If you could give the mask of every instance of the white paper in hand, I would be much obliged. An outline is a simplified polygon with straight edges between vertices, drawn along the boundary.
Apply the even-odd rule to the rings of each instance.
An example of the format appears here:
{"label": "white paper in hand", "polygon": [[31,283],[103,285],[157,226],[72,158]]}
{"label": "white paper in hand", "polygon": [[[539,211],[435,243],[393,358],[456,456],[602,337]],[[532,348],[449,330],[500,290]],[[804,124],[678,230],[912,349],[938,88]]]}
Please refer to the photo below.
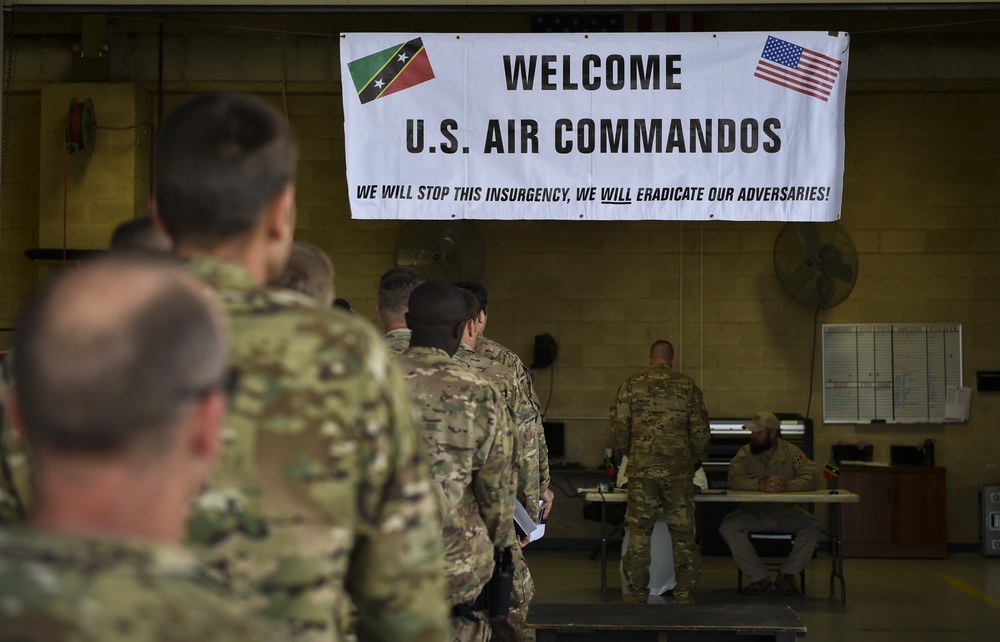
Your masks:
{"label": "white paper in hand", "polygon": [[516,500],[514,510],[514,521],[518,537],[529,536],[529,541],[535,541],[544,535],[544,524],[538,525],[533,522],[522,504]]}

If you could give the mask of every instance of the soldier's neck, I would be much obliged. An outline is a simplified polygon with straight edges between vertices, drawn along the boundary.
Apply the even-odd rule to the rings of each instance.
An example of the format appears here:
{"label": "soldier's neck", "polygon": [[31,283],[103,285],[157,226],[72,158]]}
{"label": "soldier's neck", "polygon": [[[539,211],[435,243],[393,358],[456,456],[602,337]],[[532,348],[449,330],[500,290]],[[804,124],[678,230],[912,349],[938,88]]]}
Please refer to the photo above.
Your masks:
{"label": "soldier's neck", "polygon": [[178,256],[186,258],[197,255],[209,256],[240,265],[248,271],[257,283],[262,285],[268,281],[268,260],[265,248],[258,243],[252,243],[236,242],[236,243],[212,246],[200,246],[188,244],[177,246],[175,251]]}
{"label": "soldier's neck", "polygon": [[30,521],[33,527],[48,532],[77,537],[136,539],[178,545],[183,539],[187,500],[178,483],[165,483],[159,474],[137,474],[131,465],[112,465],[97,469],[90,465],[83,466],[60,462],[52,470],[40,469],[37,483],[38,493],[37,504]]}

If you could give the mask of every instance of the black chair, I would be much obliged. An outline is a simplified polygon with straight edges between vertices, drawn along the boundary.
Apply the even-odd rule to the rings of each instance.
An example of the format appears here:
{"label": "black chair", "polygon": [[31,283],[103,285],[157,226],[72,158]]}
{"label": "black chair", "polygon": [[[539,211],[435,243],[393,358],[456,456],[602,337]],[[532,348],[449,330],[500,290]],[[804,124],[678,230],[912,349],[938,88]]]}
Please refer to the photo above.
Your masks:
{"label": "black chair", "polygon": [[[763,561],[765,557],[780,557],[782,562],[790,554],[794,541],[794,533],[762,533],[750,532],[749,541]],[[806,589],[805,570],[800,571],[800,594],[805,595]],[[738,578],[738,592],[743,593],[743,573],[737,566]],[[769,563],[765,561],[765,565],[769,568],[780,568],[781,561]]]}

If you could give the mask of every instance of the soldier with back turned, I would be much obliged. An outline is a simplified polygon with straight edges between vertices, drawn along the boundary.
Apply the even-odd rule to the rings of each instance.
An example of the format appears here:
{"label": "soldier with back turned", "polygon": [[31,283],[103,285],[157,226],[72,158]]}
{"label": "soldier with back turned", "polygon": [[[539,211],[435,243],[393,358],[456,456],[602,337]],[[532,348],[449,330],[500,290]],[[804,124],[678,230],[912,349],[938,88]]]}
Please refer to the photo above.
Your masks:
{"label": "soldier with back turned", "polygon": [[661,507],[671,533],[676,579],[674,596],[678,604],[691,604],[700,572],[700,558],[694,542],[694,506],[692,477],[709,437],[708,418],[701,391],[691,378],[673,370],[673,345],[661,340],[652,345],[649,358],[650,368],[627,379],[619,387],[615,403],[611,409],[611,432],[616,445],[629,459],[629,478],[627,516],[631,542],[623,562],[624,571],[630,594],[625,597],[627,603],[646,603],[649,593],[650,538]]}
{"label": "soldier with back turned", "polygon": [[494,548],[505,546],[512,530],[518,447],[518,440],[501,393],[487,380],[452,357],[458,348],[466,319],[466,302],[461,291],[445,281],[429,281],[415,288],[410,296],[407,321],[412,333],[409,348],[398,357],[411,394],[424,420],[421,432],[434,476],[441,486],[444,506],[444,539],[449,598],[452,610],[455,642],[484,642],[493,636],[483,591],[494,572]]}
{"label": "soldier with back turned", "polygon": [[0,530],[0,642],[187,642],[206,639],[237,642],[281,639],[229,598],[225,585],[214,580],[180,544],[190,502],[209,475],[217,457],[232,375],[227,377],[224,317],[205,286],[179,266],[128,259],[107,259],[55,276],[22,312],[15,340],[17,386],[5,400],[15,430],[29,442],[35,456],[34,499],[28,525]]}
{"label": "soldier with back turned", "polygon": [[409,344],[411,331],[407,325],[405,317],[408,307],[409,298],[414,289],[427,280],[426,275],[416,267],[394,267],[382,275],[379,285],[377,311],[383,322],[385,334],[382,339],[392,353],[399,354],[406,350]]}
{"label": "soldier with back turned", "polygon": [[[222,93],[203,96],[178,108],[160,125],[155,153],[154,214],[192,270],[215,289],[225,308],[232,333],[230,361],[243,371],[227,424],[221,463],[189,520],[187,541],[228,580],[235,591],[265,614],[283,624],[287,640],[338,641],[353,629],[361,640],[446,640],[449,632],[440,533],[441,519],[433,484],[415,428],[415,415],[400,374],[378,335],[365,322],[330,309],[295,292],[267,290],[264,284],[281,273],[288,259],[295,223],[296,142],[281,113],[249,96]],[[356,608],[356,622],[350,619],[351,604]]]}
{"label": "soldier with back turned", "polygon": [[[522,477],[529,477],[519,487],[525,491],[525,509],[533,521],[537,522],[547,517],[555,495],[549,488],[549,471],[547,450],[541,425],[541,418],[531,376],[515,352],[484,336],[487,319],[488,292],[481,282],[469,280],[454,284],[474,295],[479,304],[479,311],[475,319],[475,344],[473,348],[476,353],[509,370],[515,380],[520,401],[517,420],[523,448]],[[519,548],[515,547],[514,589],[508,621],[512,625],[519,641],[526,642],[536,639],[534,629],[526,628],[529,608],[535,592],[535,585],[526,562]],[[540,504],[534,500],[537,479],[537,498]]]}

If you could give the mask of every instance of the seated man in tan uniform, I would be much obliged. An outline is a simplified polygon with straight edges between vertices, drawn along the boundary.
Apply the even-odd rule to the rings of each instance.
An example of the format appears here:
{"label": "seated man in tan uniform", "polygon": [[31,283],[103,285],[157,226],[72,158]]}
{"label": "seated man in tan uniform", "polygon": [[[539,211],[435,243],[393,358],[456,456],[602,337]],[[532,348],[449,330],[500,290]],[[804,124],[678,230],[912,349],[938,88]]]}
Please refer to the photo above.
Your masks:
{"label": "seated man in tan uniform", "polygon": [[[816,547],[820,531],[812,516],[800,505],[760,503],[745,503],[724,519],[719,530],[729,547],[738,566],[751,583],[742,592],[755,596],[773,585],[769,573],[748,539],[751,532],[794,533],[794,543],[791,553],[782,565],[774,582],[775,587],[784,595],[799,595],[795,578],[807,565]],[[734,456],[729,467],[729,485],[733,490],[769,492],[773,493],[816,490],[819,479],[819,468],[797,447],[779,437],[779,421],[771,412],[758,412],[744,427],[751,431],[751,441]]]}

